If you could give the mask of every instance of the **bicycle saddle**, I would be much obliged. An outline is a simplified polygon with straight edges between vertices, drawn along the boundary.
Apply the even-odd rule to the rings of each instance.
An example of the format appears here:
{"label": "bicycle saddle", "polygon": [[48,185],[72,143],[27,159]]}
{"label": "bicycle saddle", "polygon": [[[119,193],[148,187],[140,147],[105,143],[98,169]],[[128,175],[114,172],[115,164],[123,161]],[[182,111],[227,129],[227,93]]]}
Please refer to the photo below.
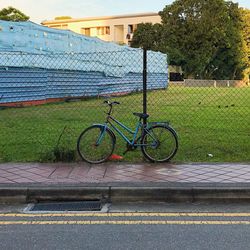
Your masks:
{"label": "bicycle saddle", "polygon": [[140,113],[133,113],[133,115],[137,116],[144,119],[148,118],[150,116],[148,114]]}

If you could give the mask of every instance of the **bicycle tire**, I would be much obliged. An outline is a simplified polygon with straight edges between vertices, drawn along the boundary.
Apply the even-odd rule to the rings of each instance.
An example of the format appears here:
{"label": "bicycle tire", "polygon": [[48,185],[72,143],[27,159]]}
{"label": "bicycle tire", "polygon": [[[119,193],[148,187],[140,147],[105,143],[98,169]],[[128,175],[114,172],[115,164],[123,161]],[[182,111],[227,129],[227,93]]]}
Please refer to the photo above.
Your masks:
{"label": "bicycle tire", "polygon": [[107,127],[104,136],[101,141],[102,142],[98,145],[95,144],[103,131],[104,127],[99,125],[93,125],[84,130],[80,135],[77,142],[77,149],[78,153],[83,160],[89,163],[96,164],[102,163],[103,162],[107,160],[112,154],[114,150],[115,144],[115,139],[112,131],[108,128]]}
{"label": "bicycle tire", "polygon": [[[142,144],[146,144],[148,145],[141,146],[141,149],[143,154],[146,158],[152,162],[166,162],[170,160],[174,157],[177,152],[178,148],[178,138],[176,132],[171,127],[164,125],[156,125],[150,128],[149,128],[147,132],[145,130],[145,132],[142,138]],[[163,131],[165,137],[161,138],[159,138],[158,130],[162,130],[161,135],[162,135]],[[159,151],[162,149],[162,152]],[[151,138],[154,137],[155,139]]]}

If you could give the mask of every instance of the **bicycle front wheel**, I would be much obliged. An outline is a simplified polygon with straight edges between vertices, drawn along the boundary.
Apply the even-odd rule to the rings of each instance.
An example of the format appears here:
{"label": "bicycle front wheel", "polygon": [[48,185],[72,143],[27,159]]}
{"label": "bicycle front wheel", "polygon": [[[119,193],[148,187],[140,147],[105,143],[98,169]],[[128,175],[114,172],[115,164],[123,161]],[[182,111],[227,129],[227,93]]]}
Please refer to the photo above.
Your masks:
{"label": "bicycle front wheel", "polygon": [[153,162],[166,162],[173,158],[177,151],[178,147],[178,141],[176,133],[172,128],[167,126],[161,125],[157,125],[152,127],[146,131],[145,132],[142,138],[142,142],[143,146],[141,146],[142,153],[143,153],[146,158]]}
{"label": "bicycle front wheel", "polygon": [[107,128],[105,130],[103,126],[101,126],[95,125],[88,128],[82,132],[78,139],[77,146],[77,150],[82,159],[90,163],[95,163],[93,164],[101,163],[105,161],[110,157],[113,152],[115,144],[115,140],[113,135],[111,131]]}

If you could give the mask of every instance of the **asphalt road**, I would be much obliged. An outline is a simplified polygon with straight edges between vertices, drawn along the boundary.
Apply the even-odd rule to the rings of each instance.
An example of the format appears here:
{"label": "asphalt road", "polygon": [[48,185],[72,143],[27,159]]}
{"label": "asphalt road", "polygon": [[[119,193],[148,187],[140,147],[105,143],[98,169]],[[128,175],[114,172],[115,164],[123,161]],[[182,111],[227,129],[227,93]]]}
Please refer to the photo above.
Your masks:
{"label": "asphalt road", "polygon": [[25,250],[32,249],[124,249],[211,249],[240,249],[242,250],[250,248],[250,212],[248,204],[223,205],[191,204],[118,204],[111,207],[108,213],[64,213],[58,214],[52,213],[48,214],[40,213],[24,213],[21,207],[12,207],[0,209],[0,250],[11,249]]}

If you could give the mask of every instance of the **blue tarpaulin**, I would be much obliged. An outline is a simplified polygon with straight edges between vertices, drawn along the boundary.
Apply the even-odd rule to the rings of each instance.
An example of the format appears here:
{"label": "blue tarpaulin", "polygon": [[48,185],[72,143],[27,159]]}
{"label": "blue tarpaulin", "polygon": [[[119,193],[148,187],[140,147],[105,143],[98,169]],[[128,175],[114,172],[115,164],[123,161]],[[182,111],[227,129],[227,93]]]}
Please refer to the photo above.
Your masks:
{"label": "blue tarpaulin", "polygon": [[[103,41],[99,39],[85,36],[66,30],[51,29],[31,22],[9,22],[0,20],[0,96],[2,96],[1,102],[9,102],[18,101],[35,100],[41,98],[55,98],[60,97],[85,95],[94,96],[101,93],[113,93],[140,90],[142,87],[142,67],[143,61],[142,50]],[[148,51],[148,71],[150,76],[148,82],[149,88],[155,89],[165,88],[167,85],[167,56],[163,53]],[[34,79],[39,76],[39,84],[31,91],[27,94],[30,79]],[[62,81],[62,77],[65,77],[65,81]],[[19,75],[23,77],[20,80]],[[72,76],[74,80],[72,85]]]}

